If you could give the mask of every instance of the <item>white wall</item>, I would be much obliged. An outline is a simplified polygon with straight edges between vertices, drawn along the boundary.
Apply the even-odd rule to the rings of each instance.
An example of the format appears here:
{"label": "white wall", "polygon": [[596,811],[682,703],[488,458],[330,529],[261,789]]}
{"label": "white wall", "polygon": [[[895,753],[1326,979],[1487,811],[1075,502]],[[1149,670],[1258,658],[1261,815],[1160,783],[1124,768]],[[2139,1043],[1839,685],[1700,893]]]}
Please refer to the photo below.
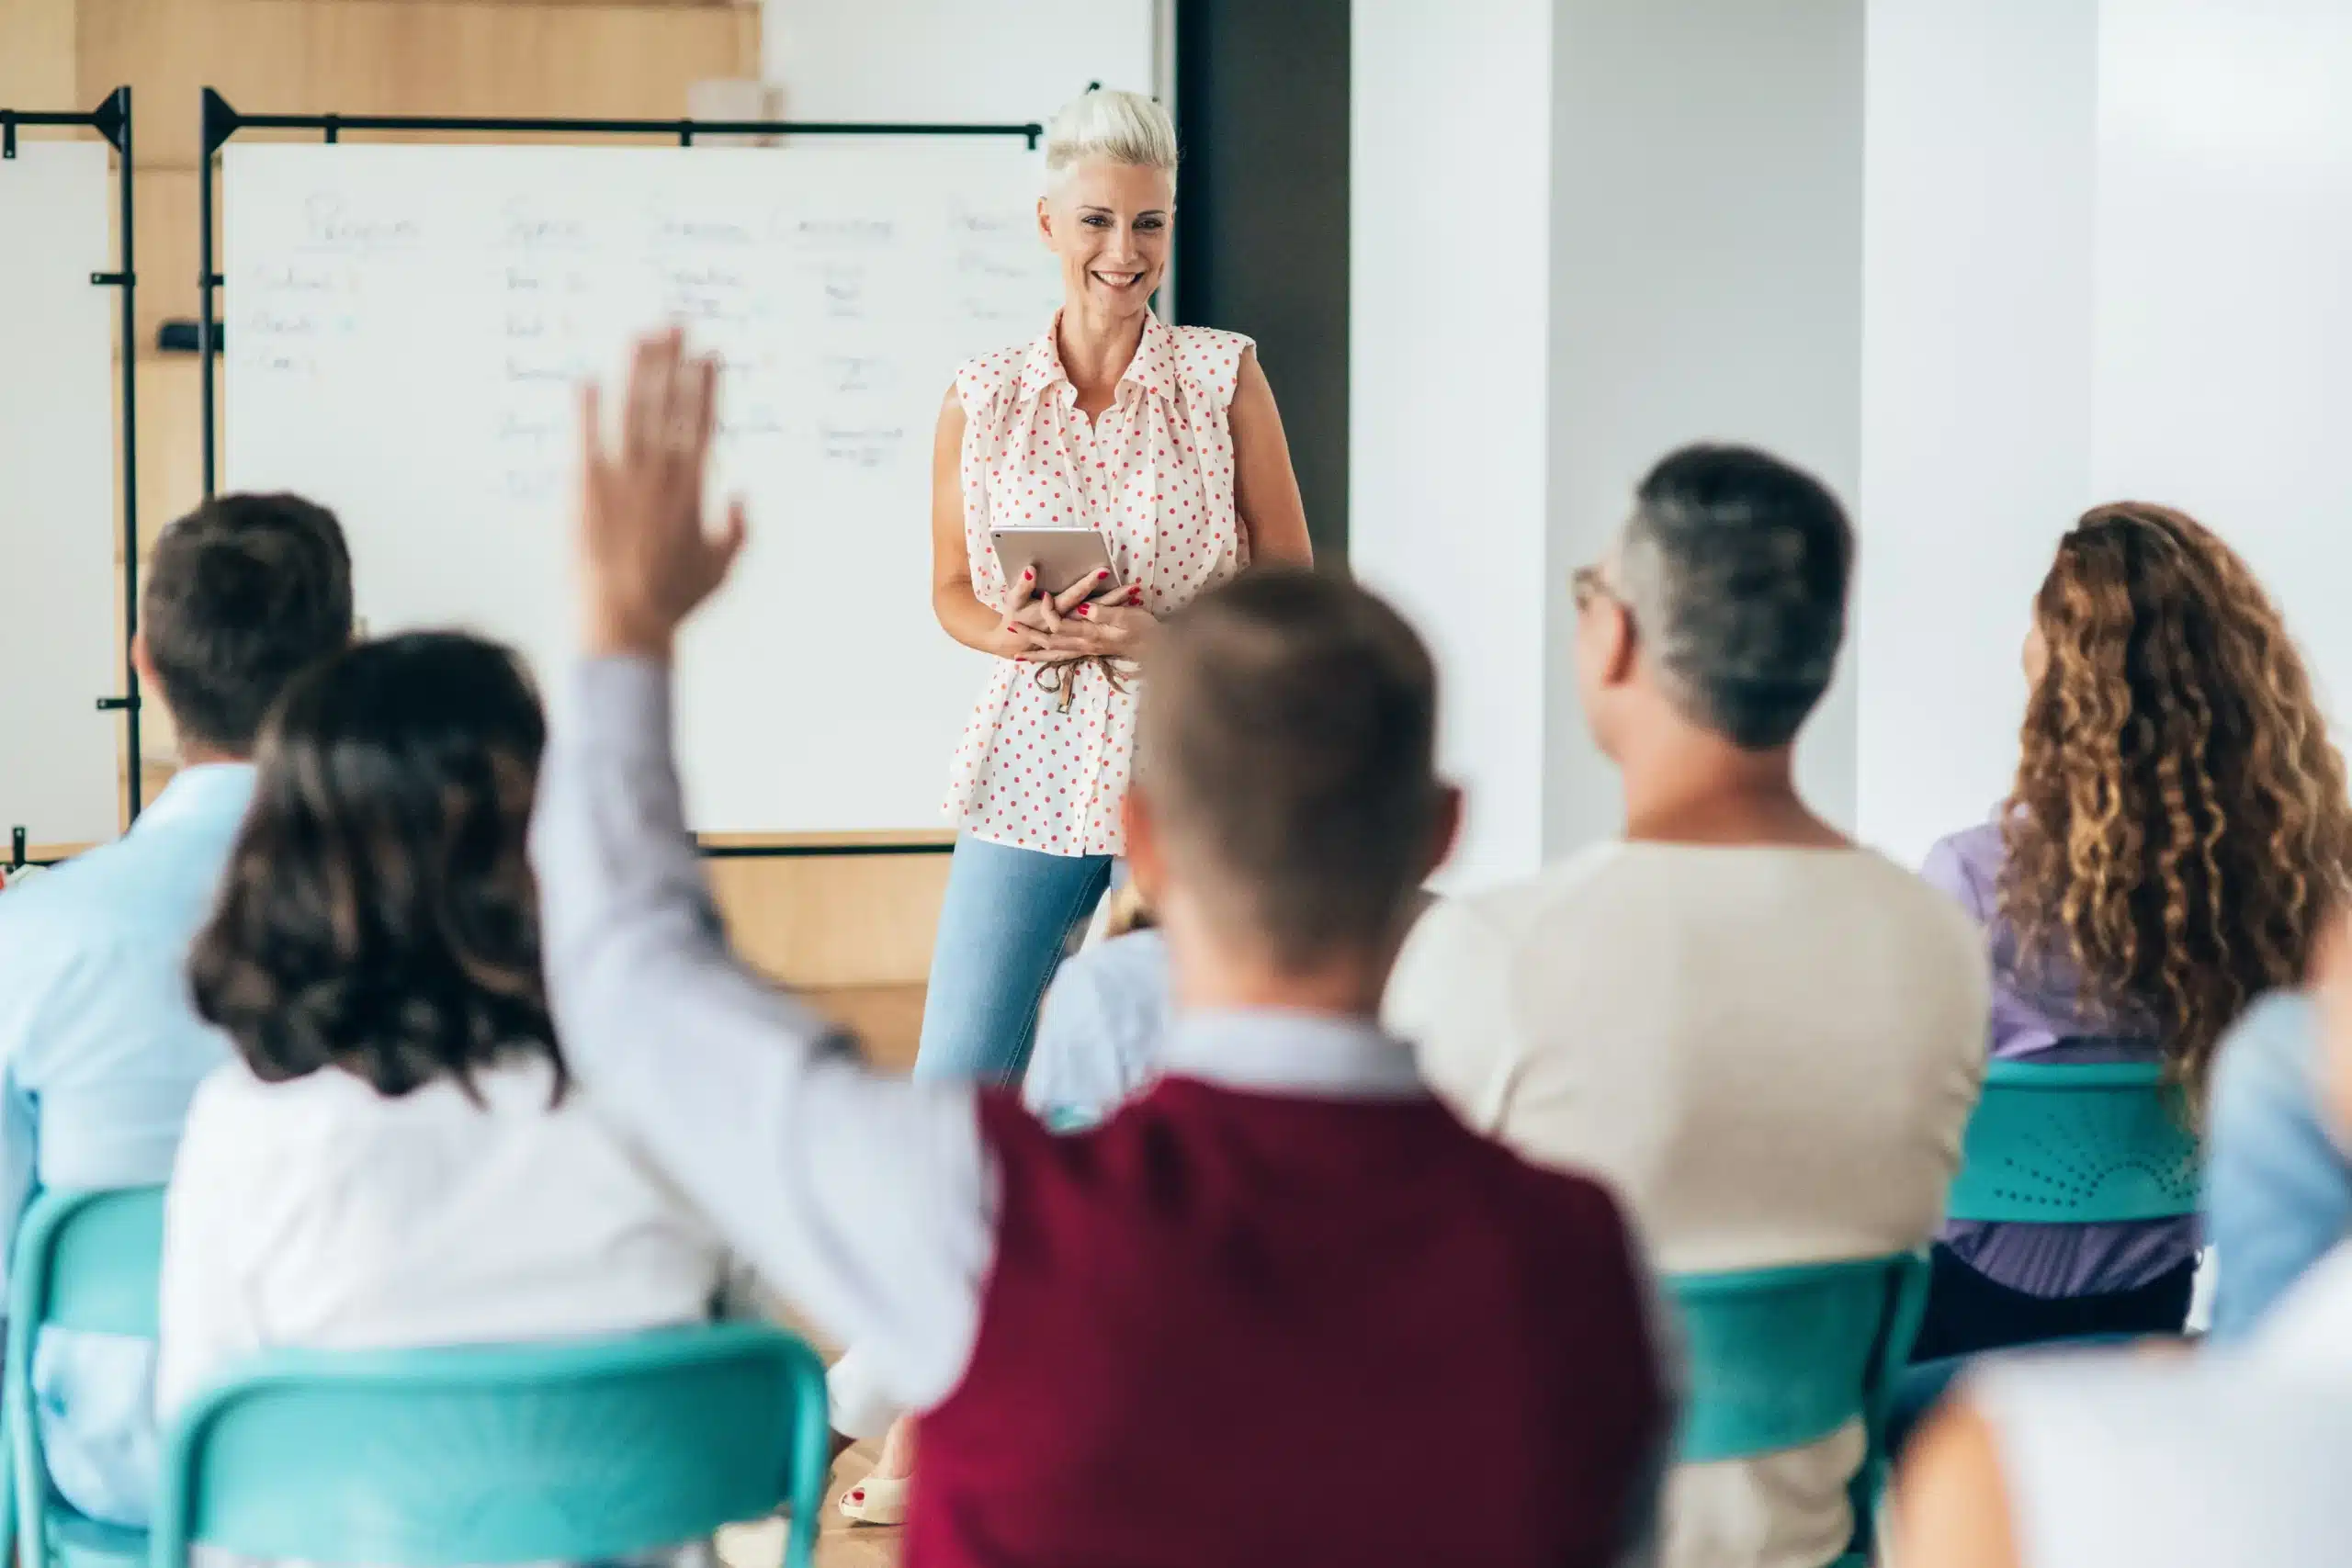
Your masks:
{"label": "white wall", "polygon": [[2094,380],[2089,466],[2095,499],[2138,496],[2182,506],[2240,550],[2279,604],[2328,696],[2352,700],[2352,619],[2342,609],[2352,578],[2352,8],[2336,0],[2235,0],[2227,7],[2188,0],[2109,0],[2100,26]]}
{"label": "white wall", "polygon": [[2025,692],[2016,656],[2052,543],[2088,501],[2098,0],[1871,0],[1867,62],[1861,515],[1866,539],[1859,588],[1860,823],[1863,838],[1914,864],[1935,837],[1985,818],[2008,786]]}
{"label": "white wall", "polygon": [[[1570,570],[1600,556],[1624,520],[1634,483],[1667,451],[1699,438],[1758,445],[1812,470],[1851,506],[1860,479],[1864,0],[1561,0],[1555,37],[1551,415],[1553,564],[1544,586],[1550,624],[1546,852],[1555,855],[1616,830],[1623,817],[1617,774],[1588,739],[1567,670],[1574,618],[1566,586]],[[1799,780],[1818,810],[1850,824],[1855,807],[1855,698],[1851,652],[1799,746]]]}
{"label": "white wall", "polygon": [[[1452,880],[1464,886],[1519,874],[1618,826],[1616,780],[1586,738],[1568,665],[1570,570],[1597,555],[1626,514],[1634,481],[1666,450],[1698,437],[1760,442],[1806,464],[1849,498],[1859,477],[1862,0],[1520,0],[1471,6],[1363,0],[1354,8],[1350,558],[1362,578],[1394,597],[1429,635],[1446,680],[1445,762],[1471,791],[1470,829]],[[1800,750],[1808,789],[1833,816],[1853,810],[1852,696],[1839,690]]]}
{"label": "white wall", "polygon": [[2183,506],[2239,548],[2281,604],[2325,692],[2352,693],[2352,625],[2337,608],[2351,564],[2352,473],[2342,460],[2352,408],[2352,9],[2327,0],[1871,0],[1863,506],[1881,547],[1864,566],[1861,822],[1867,838],[1909,858],[1935,835],[1984,817],[2009,784],[2024,694],[2015,653],[2057,538],[2087,504],[2132,497]]}
{"label": "white wall", "polygon": [[1350,558],[1360,578],[1395,601],[1430,639],[1444,681],[1443,766],[1470,791],[1468,820],[1450,880],[1467,886],[1533,867],[1543,853],[1547,601],[1559,597],[1547,531],[1552,0],[1358,0],[1352,10],[1350,400]]}
{"label": "white wall", "polygon": [[1095,80],[1107,86],[1159,93],[1165,85],[1158,69],[1160,18],[1154,0],[766,0],[763,14],[763,62],[767,79],[784,85],[787,118],[1042,122]]}

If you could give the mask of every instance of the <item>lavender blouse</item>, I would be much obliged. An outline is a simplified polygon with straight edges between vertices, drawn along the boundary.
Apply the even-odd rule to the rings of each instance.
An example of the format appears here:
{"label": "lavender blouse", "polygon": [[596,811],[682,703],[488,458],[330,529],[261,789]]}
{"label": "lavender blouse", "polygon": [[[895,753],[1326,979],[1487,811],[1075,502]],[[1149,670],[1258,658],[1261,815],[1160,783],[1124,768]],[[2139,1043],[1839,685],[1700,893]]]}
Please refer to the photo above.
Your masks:
{"label": "lavender blouse", "polygon": [[[1987,931],[1994,974],[1988,1046],[1992,1059],[2086,1063],[2155,1059],[2161,1047],[2154,1032],[2120,1032],[2090,1010],[2064,970],[2050,965],[2030,976],[2020,974],[2013,934],[1998,915],[1996,887],[2005,852],[1998,823],[1988,823],[1951,835],[1933,846],[1922,869],[1923,878],[1954,897]],[[2193,1258],[2198,1246],[2198,1222],[2187,1219],[2062,1226],[1949,1223],[1941,1237],[1961,1259],[2002,1285],[2043,1298],[2104,1293],[2141,1287]]]}

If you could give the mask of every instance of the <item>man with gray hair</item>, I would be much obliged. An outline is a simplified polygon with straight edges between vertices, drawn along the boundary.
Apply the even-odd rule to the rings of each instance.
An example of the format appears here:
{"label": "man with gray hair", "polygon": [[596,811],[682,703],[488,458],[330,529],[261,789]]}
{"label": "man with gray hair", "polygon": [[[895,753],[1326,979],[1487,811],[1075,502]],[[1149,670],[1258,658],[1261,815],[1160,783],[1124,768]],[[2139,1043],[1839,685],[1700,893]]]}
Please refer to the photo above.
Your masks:
{"label": "man with gray hair", "polygon": [[[1923,1247],[1935,1231],[1981,1075],[1989,988],[1981,936],[1952,902],[1891,862],[1853,844],[1807,807],[1793,782],[1792,743],[1831,681],[1844,627],[1855,545],[1842,508],[1815,479],[1754,449],[1698,446],[1670,454],[1640,483],[1632,517],[1604,560],[1576,574],[1576,677],[1593,739],[1623,773],[1624,833],[1525,882],[1439,906],[1417,928],[1386,993],[1387,1021],[1419,1046],[1425,1077],[1468,1121],[1538,1163],[1591,1172],[1616,1188],[1667,1275],[1872,1258]],[[1846,1551],[1854,1527],[1846,1490],[1864,1454],[1861,1430],[1853,1425],[1818,1442],[1755,1459],[1680,1467],[1667,1491],[1662,1560],[1673,1568],[1817,1568]]]}

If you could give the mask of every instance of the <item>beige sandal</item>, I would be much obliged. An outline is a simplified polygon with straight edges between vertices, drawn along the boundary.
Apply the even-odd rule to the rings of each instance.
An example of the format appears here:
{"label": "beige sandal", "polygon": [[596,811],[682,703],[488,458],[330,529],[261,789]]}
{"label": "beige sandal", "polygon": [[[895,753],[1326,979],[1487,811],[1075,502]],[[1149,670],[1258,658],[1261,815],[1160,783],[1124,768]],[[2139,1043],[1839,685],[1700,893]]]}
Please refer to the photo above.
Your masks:
{"label": "beige sandal", "polygon": [[854,1524],[893,1526],[904,1523],[910,1479],[869,1477],[846,1490],[836,1502],[841,1514]]}

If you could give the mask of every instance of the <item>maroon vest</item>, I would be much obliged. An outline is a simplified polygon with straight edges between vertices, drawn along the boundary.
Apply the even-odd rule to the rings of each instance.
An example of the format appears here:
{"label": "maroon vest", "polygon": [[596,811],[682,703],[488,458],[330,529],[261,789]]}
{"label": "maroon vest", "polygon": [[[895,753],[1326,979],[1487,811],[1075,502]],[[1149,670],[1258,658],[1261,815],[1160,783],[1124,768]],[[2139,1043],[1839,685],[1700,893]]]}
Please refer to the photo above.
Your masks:
{"label": "maroon vest", "polygon": [[1589,1180],[1538,1170],[1470,1132],[1434,1100],[1308,1100],[1170,1078],[1090,1134],[1049,1134],[1008,1096],[985,1096],[980,1117],[1001,1181],[996,1254],[966,1378],[922,1424],[906,1545],[906,1568],[1297,1568],[1308,1564],[1579,1568],[1613,1562],[1633,1527],[1634,1496],[1667,1435],[1660,1379],[1626,1230],[1610,1196]]}

